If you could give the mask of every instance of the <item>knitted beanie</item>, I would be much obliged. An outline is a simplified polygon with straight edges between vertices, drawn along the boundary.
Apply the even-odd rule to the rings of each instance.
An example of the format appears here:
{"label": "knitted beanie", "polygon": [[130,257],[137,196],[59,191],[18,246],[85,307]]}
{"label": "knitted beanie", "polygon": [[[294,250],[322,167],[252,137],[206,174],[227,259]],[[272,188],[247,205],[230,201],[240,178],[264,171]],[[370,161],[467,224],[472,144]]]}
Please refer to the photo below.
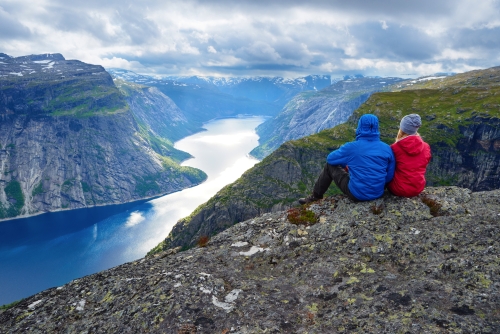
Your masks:
{"label": "knitted beanie", "polygon": [[400,123],[400,130],[409,135],[413,135],[416,134],[418,129],[421,125],[421,119],[419,115],[417,114],[410,114],[403,117]]}

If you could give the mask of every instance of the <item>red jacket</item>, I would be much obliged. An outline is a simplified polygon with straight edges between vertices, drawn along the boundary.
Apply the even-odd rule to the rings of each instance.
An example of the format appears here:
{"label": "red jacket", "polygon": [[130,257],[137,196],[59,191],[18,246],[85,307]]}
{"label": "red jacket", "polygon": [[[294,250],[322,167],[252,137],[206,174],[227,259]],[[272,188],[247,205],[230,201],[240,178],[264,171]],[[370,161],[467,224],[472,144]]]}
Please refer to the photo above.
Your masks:
{"label": "red jacket", "polygon": [[396,166],[393,180],[387,184],[388,189],[396,196],[411,197],[419,195],[425,187],[426,183],[425,176],[426,168],[431,158],[430,146],[421,139],[420,135],[411,135],[400,140],[391,145],[396,161]]}

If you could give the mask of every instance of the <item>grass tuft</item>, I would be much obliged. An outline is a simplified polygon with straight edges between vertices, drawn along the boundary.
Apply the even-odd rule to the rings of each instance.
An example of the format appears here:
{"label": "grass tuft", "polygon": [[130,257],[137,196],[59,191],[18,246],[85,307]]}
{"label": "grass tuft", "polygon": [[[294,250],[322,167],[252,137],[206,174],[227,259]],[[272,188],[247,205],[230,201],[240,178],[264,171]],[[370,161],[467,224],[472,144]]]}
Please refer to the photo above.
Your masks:
{"label": "grass tuft", "polygon": [[441,204],[440,204],[435,200],[425,195],[421,197],[421,201],[429,207],[431,215],[435,217],[439,216],[439,211],[441,207]]}
{"label": "grass tuft", "polygon": [[209,237],[205,235],[206,236],[202,236],[198,239],[197,244],[200,247],[206,247],[209,241]]}
{"label": "grass tuft", "polygon": [[287,212],[287,217],[290,223],[297,225],[304,225],[308,226],[313,225],[317,223],[317,217],[315,213],[307,209],[307,206],[301,206],[301,207],[289,209]]}
{"label": "grass tuft", "polygon": [[373,204],[370,208],[373,214],[378,215],[380,215],[383,211],[385,207],[383,203],[379,205]]}

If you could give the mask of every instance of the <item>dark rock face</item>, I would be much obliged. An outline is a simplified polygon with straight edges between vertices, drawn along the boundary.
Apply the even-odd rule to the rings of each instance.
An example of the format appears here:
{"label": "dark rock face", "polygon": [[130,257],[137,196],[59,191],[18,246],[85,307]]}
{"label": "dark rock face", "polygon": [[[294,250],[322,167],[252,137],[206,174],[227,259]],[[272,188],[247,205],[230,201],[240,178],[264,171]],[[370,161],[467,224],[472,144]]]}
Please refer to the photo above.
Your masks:
{"label": "dark rock face", "polygon": [[500,188],[500,118],[487,118],[478,116],[473,119],[474,124],[467,127],[461,127],[460,130],[463,135],[457,146],[458,151],[462,153],[462,165],[455,166],[455,175],[459,175],[457,184],[470,184],[472,189],[479,190],[483,190],[496,189]]}
{"label": "dark rock face", "polygon": [[[25,204],[14,214],[8,214],[4,210],[4,217],[31,214],[67,208],[72,209],[106,204],[121,203],[179,190],[193,185],[204,179],[201,175],[185,173],[165,168],[161,156],[152,151],[148,143],[137,134],[137,124],[129,111],[110,116],[98,116],[78,119],[70,116],[35,118],[20,116],[13,121],[0,123],[0,155],[2,163],[1,169],[0,189],[4,189],[12,182],[19,182]],[[0,203],[6,211],[9,207],[12,196],[7,191],[0,191]]]}
{"label": "dark rock face", "polygon": [[123,96],[114,84],[110,76],[102,67],[87,64],[74,60],[68,61],[57,54],[12,58],[3,57],[0,62],[0,219],[64,209],[70,209],[101,205],[122,203],[172,192],[197,184],[206,177],[204,173],[196,169],[177,166],[175,162],[190,155],[173,149],[156,152],[152,144],[154,135],[141,128]]}
{"label": "dark rock face", "polygon": [[[312,204],[308,209],[315,213],[318,222],[311,226],[290,224],[287,212],[268,213],[238,224],[212,238],[207,245],[179,253],[175,249],[73,281],[61,287],[47,290],[26,299],[9,309],[0,311],[0,329],[4,333],[73,332],[86,331],[100,333],[116,332],[185,333],[249,333],[266,332],[309,333],[416,333],[435,332],[496,333],[500,332],[500,272],[498,255],[500,224],[500,190],[474,193],[469,190],[453,187],[426,188],[422,196],[408,199],[387,195],[375,202],[353,203],[341,194]],[[430,199],[439,207],[433,216],[429,207]]]}

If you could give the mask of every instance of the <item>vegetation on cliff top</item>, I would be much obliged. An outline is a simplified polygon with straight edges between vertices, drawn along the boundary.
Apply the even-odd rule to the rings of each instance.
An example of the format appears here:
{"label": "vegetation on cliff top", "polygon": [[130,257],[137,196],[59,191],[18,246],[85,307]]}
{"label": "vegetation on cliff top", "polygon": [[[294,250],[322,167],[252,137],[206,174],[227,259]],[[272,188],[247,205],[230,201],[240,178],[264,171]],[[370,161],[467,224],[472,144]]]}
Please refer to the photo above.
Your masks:
{"label": "vegetation on cliff top", "polygon": [[[9,58],[4,60],[7,66],[2,67],[3,72],[0,78],[0,114],[33,115],[43,114],[55,116],[63,116],[87,117],[97,115],[104,115],[127,111],[128,107],[124,97],[115,86],[109,74],[100,66],[92,65],[74,60],[68,61],[63,58],[56,61],[44,63]],[[25,73],[21,76],[10,73],[24,70],[28,65],[32,72]]]}

